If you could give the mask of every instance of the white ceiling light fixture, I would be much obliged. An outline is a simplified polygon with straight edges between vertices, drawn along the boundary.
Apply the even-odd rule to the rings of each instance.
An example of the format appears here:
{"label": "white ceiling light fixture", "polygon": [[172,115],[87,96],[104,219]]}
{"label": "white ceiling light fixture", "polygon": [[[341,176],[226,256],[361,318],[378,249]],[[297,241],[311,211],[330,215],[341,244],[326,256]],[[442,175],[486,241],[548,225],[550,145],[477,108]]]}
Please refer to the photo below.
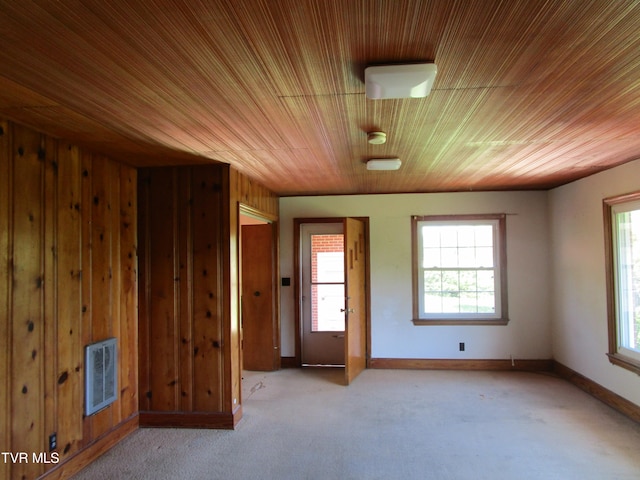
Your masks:
{"label": "white ceiling light fixture", "polygon": [[365,76],[366,96],[371,99],[416,98],[426,97],[430,93],[437,71],[436,65],[432,63],[425,63],[421,64],[396,65],[378,66],[373,66],[365,68]]}
{"label": "white ceiling light fixture", "polygon": [[390,158],[386,159],[371,159],[366,162],[367,170],[383,171],[387,171],[398,170],[401,165],[401,160],[398,158]]}
{"label": "white ceiling light fixture", "polygon": [[367,135],[367,140],[369,144],[377,145],[386,143],[387,136],[386,133],[379,131],[375,131],[377,132],[369,132]]}

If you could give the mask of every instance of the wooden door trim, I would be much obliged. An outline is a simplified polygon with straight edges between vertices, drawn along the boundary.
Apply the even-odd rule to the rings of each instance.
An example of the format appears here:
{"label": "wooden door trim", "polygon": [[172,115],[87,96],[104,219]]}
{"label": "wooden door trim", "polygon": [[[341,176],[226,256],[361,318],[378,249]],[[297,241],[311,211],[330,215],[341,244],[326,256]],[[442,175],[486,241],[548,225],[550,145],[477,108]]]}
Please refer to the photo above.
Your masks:
{"label": "wooden door trim", "polygon": [[[302,354],[301,350],[302,338],[302,329],[301,325],[302,319],[301,304],[300,300],[301,296],[300,259],[300,230],[302,224],[325,223],[342,223],[346,217],[302,217],[293,219],[294,225],[293,265],[294,271],[294,298],[295,306],[294,310],[295,344],[295,356],[292,363],[286,366],[302,367]],[[367,312],[365,325],[366,333],[366,367],[368,368],[371,355],[370,310],[371,312],[370,283],[370,251],[369,247],[370,241],[369,217],[350,217],[364,222],[365,240],[367,246],[365,254],[365,299]]]}
{"label": "wooden door trim", "polygon": [[254,217],[264,221],[268,223],[277,223],[278,219],[277,215],[270,214],[261,210],[239,202],[238,205],[240,215],[244,215]]}

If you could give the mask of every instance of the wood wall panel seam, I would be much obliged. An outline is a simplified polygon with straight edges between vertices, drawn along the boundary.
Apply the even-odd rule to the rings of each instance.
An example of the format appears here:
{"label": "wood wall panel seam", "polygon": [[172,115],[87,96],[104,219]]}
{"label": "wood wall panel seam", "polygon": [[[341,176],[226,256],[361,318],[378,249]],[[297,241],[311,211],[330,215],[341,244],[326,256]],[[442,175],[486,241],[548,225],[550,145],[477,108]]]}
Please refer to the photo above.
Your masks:
{"label": "wood wall panel seam", "polygon": [[[92,219],[91,213],[93,198],[93,190],[92,185],[93,169],[92,158],[90,154],[82,151],[80,158],[82,174],[81,181],[81,202],[80,206],[81,216],[81,274],[82,318],[81,322],[82,338],[82,345],[92,344],[93,336],[92,326],[93,312],[93,277],[92,272],[93,268],[91,243]],[[82,448],[86,447],[93,435],[92,420],[88,417],[83,417]]]}
{"label": "wood wall panel seam", "polygon": [[121,313],[121,335],[123,339],[122,344],[128,346],[127,350],[122,352],[121,357],[124,361],[120,364],[127,366],[126,371],[121,374],[126,381],[126,387],[122,381],[120,394],[122,399],[121,414],[122,418],[127,418],[138,411],[137,376],[138,370],[137,347],[138,343],[137,314],[137,277],[136,242],[136,193],[137,189],[136,170],[121,168],[121,211],[120,235],[121,243],[125,243],[125,248],[121,248],[121,269],[123,273],[123,281],[118,303],[122,305]]}
{"label": "wood wall panel seam", "polygon": [[[0,260],[0,288],[0,292],[3,296],[0,305],[0,372],[0,379],[5,387],[11,385],[12,360],[10,339],[12,338],[12,286],[13,219],[12,210],[13,186],[12,127],[10,123],[0,119],[0,126],[2,130],[0,138],[0,183],[0,218]],[[5,388],[0,391],[0,441],[2,441],[3,451],[7,451],[11,444],[11,388]],[[10,463],[1,463],[0,472],[4,478],[9,478]]]}
{"label": "wood wall panel seam", "polygon": [[110,182],[110,206],[108,224],[109,228],[110,278],[110,288],[111,292],[110,299],[111,308],[110,323],[110,335],[119,338],[117,351],[119,362],[117,383],[118,391],[117,399],[111,410],[111,425],[115,425],[121,422],[123,400],[121,394],[123,383],[128,367],[123,365],[121,361],[123,351],[127,352],[127,348],[123,341],[122,330],[122,313],[120,297],[122,289],[122,276],[121,249],[122,237],[120,217],[122,209],[121,202],[120,180],[122,169],[119,164],[110,162],[111,167]]}
{"label": "wood wall panel seam", "polygon": [[172,238],[171,247],[171,273],[173,281],[172,286],[173,310],[168,331],[171,332],[170,338],[165,341],[170,345],[172,364],[171,377],[166,379],[171,388],[172,398],[171,405],[173,409],[177,409],[181,399],[180,390],[180,380],[179,376],[180,366],[180,359],[179,344],[174,340],[180,338],[180,327],[179,323],[180,301],[179,293],[180,289],[179,259],[177,254],[179,247],[179,240],[182,233],[178,227],[180,198],[177,189],[178,182],[177,178],[178,170],[172,168],[170,177],[171,185],[170,191],[172,204],[171,210],[172,220],[172,230],[166,234]]}
{"label": "wood wall panel seam", "polygon": [[42,217],[42,228],[44,233],[43,264],[43,315],[44,335],[41,353],[45,359],[43,380],[44,384],[44,435],[41,441],[41,451],[48,451],[47,437],[58,430],[57,426],[58,414],[58,392],[56,378],[58,367],[59,355],[57,342],[58,332],[58,300],[59,296],[58,285],[58,264],[59,260],[58,243],[58,171],[57,142],[50,138],[43,137],[41,141],[42,160],[44,172],[42,184],[42,209],[45,213]]}
{"label": "wood wall panel seam", "polygon": [[195,333],[193,328],[194,302],[192,285],[194,272],[193,267],[193,220],[191,204],[192,200],[192,170],[178,170],[180,207],[180,222],[179,230],[184,234],[179,246],[179,253],[180,319],[180,328],[179,332],[181,337],[180,362],[180,380],[179,385],[181,401],[181,411],[193,411],[194,386],[193,377],[193,361],[194,337]]}
{"label": "wood wall panel seam", "polygon": [[150,410],[149,392],[150,394],[149,365],[150,361],[149,354],[149,336],[150,328],[148,324],[150,312],[150,273],[151,263],[148,258],[150,249],[149,228],[150,219],[149,204],[150,188],[149,183],[150,179],[148,173],[138,174],[137,183],[138,215],[136,222],[138,233],[138,249],[137,253],[138,265],[138,302],[139,306],[138,313],[138,385],[139,397],[138,406],[139,410]]}

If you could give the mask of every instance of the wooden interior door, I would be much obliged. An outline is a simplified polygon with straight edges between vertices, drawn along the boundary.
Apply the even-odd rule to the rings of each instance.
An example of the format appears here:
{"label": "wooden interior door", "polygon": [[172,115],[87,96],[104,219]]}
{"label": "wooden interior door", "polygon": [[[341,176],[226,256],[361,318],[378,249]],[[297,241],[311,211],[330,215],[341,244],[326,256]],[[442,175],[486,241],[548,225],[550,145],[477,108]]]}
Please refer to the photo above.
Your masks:
{"label": "wooden interior door", "polygon": [[241,230],[242,258],[241,257],[242,287],[243,368],[248,370],[265,371],[278,370],[280,362],[277,321],[275,313],[275,265],[273,224],[242,225]]}
{"label": "wooden interior door", "polygon": [[367,316],[366,287],[366,243],[364,223],[360,220],[352,218],[344,218],[344,227],[345,295],[345,382],[348,386],[366,367],[366,320]]}

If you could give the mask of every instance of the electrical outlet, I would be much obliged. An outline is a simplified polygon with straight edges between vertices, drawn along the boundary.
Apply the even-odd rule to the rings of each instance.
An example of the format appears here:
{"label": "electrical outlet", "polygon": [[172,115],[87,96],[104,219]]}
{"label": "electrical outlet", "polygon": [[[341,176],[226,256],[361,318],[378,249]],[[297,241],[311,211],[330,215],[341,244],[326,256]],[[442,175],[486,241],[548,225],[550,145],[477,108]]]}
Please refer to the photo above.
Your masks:
{"label": "electrical outlet", "polygon": [[49,436],[49,451],[52,451],[56,449],[57,447],[57,433],[55,432]]}
{"label": "electrical outlet", "polygon": [[460,342],[459,345],[459,351],[465,351],[465,344],[464,342]]}

